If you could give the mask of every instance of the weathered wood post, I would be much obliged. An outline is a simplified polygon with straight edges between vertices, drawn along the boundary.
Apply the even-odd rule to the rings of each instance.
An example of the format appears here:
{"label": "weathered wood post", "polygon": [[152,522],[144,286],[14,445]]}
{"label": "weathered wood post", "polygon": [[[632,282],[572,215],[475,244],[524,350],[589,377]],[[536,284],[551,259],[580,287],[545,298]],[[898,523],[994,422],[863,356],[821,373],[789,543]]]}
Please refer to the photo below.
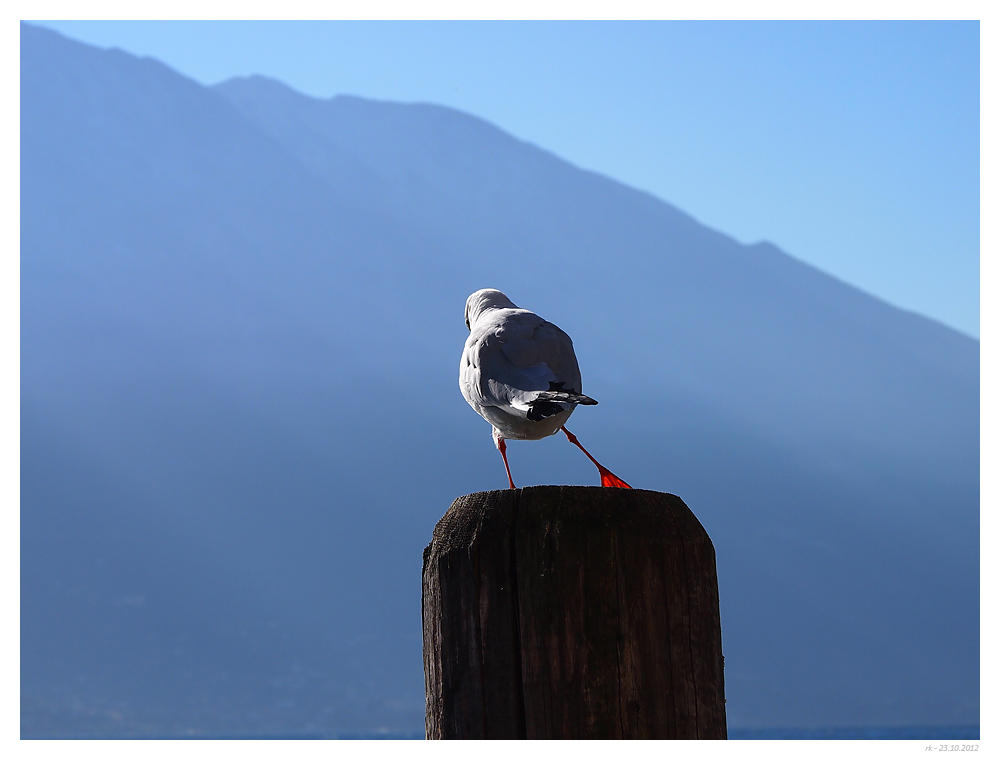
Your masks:
{"label": "weathered wood post", "polygon": [[574,738],[725,739],[726,729],[720,621],[714,548],[704,528],[679,497],[651,491],[593,487],[543,486],[481,493],[459,497],[436,526],[423,560],[423,624],[427,738]]}

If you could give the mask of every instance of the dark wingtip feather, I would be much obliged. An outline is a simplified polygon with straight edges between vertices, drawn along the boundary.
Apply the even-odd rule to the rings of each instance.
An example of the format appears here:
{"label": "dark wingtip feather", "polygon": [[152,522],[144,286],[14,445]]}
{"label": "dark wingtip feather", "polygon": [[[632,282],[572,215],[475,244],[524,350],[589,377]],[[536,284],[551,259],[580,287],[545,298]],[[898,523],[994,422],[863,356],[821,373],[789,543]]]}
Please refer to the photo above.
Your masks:
{"label": "dark wingtip feather", "polygon": [[538,402],[545,401],[550,402],[569,403],[579,405],[597,405],[597,401],[589,397],[574,391],[543,391],[538,393],[536,400]]}

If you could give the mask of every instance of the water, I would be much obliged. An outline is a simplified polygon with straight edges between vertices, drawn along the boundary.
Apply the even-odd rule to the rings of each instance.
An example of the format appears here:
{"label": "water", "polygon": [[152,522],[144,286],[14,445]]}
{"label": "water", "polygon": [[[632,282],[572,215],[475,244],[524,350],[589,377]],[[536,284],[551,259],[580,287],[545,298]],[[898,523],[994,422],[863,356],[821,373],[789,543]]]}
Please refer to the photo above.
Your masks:
{"label": "water", "polygon": [[[978,725],[960,726],[859,727],[787,728],[729,728],[729,740],[921,740],[926,741],[979,740],[980,730]],[[250,736],[244,735],[123,737],[101,736],[72,737],[95,739],[137,738],[162,739],[196,739],[325,740],[424,740],[423,732],[353,732],[333,735],[315,734],[283,734]],[[23,739],[46,738],[22,736]]]}
{"label": "water", "polygon": [[875,740],[979,740],[980,732],[978,725],[965,726],[920,726],[898,727],[833,727],[811,728],[730,728],[728,734],[730,740],[848,740],[852,739]]}

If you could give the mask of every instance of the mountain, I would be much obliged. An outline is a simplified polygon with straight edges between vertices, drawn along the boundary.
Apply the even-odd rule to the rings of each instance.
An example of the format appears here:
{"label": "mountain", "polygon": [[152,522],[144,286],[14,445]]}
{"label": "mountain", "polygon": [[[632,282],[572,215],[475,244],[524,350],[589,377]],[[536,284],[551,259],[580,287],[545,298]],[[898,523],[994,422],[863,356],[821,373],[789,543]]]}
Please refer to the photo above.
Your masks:
{"label": "mountain", "polygon": [[[692,508],[714,540],[718,557],[729,720],[731,727],[969,724],[979,722],[979,342],[927,319],[895,308],[792,258],[769,243],[744,246],[656,198],[567,163],[470,115],[434,105],[388,103],[343,96],[317,101],[259,76],[203,87],[154,60],[91,47],[24,23],[21,28],[21,656],[22,736],[326,735],[423,730],[419,566],[434,524],[458,494],[505,487],[506,477],[487,425],[466,405],[457,388],[465,298],[480,287],[496,287],[573,335],[588,395],[601,402],[574,414],[572,429],[595,455],[634,486],[676,493]],[[592,465],[562,439],[509,444],[517,484],[597,483]]]}

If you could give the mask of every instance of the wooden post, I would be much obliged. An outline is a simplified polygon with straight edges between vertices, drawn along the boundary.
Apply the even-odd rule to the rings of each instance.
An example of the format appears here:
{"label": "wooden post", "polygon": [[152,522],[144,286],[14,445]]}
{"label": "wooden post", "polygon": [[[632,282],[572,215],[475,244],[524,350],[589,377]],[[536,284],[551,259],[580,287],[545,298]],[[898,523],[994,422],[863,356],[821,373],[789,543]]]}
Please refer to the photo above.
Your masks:
{"label": "wooden post", "polygon": [[726,739],[726,728],[719,604],[714,548],[703,527],[679,497],[651,491],[593,487],[541,486],[514,490],[482,492],[458,497],[436,527],[423,559],[423,624],[427,738]]}

